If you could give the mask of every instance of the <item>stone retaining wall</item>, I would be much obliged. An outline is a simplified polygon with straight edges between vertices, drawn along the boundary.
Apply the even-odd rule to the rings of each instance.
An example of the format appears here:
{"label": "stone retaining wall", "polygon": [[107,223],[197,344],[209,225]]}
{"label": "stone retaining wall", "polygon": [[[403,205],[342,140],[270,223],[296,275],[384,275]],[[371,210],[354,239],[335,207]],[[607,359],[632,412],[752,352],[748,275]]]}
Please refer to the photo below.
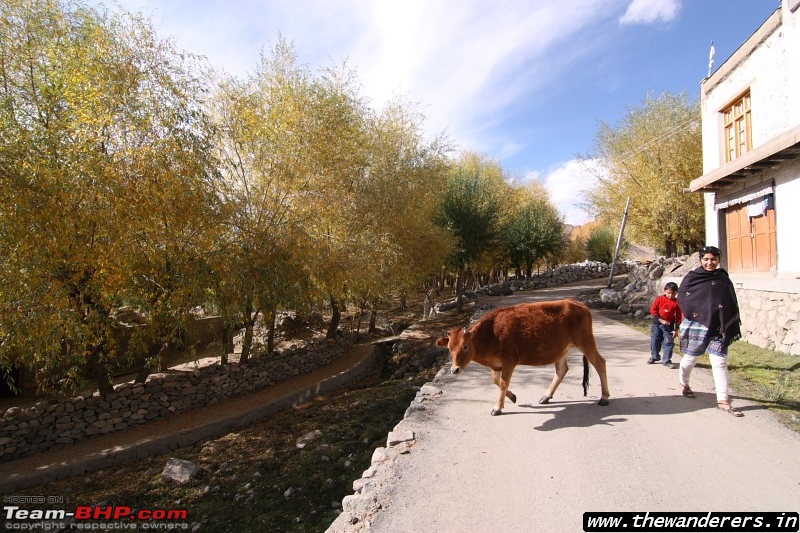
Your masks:
{"label": "stone retaining wall", "polygon": [[[513,291],[541,289],[576,282],[609,277],[611,270],[611,264],[593,261],[586,261],[581,263],[565,265],[552,270],[535,274],[529,279],[512,279],[496,285],[492,285],[477,291],[487,293],[495,290],[499,287],[506,287]],[[628,262],[620,262],[615,265],[615,275],[627,273],[630,265]]]}
{"label": "stone retaining wall", "polygon": [[59,445],[68,445],[85,438],[123,430],[148,422],[169,417],[174,414],[213,404],[224,398],[246,393],[279,383],[293,376],[310,372],[333,361],[354,343],[351,335],[339,335],[335,339],[319,341],[300,348],[292,348],[240,364],[236,363],[224,365],[215,364],[186,371],[173,370],[150,375],[145,383],[126,382],[116,386],[113,393],[104,398],[96,393],[86,397],[79,396],[65,401],[41,401],[28,408],[10,407],[0,418],[0,462],[10,461]]}
{"label": "stone retaining wall", "polygon": [[[553,287],[570,283],[609,277],[611,272],[611,265],[606,263],[591,261],[580,263],[565,265],[552,270],[535,274],[530,278],[513,278],[499,283],[488,285],[474,291],[465,292],[463,296],[464,302],[474,301],[483,296],[509,295],[516,291],[532,290]],[[455,308],[455,299],[435,305],[434,311],[439,313]],[[627,273],[631,265],[627,262],[621,262],[615,265],[615,275]]]}
{"label": "stone retaining wall", "polygon": [[[751,278],[746,275],[739,274],[731,276],[735,286],[742,322],[742,340],[760,347],[800,356],[800,286],[793,280],[771,284],[768,290],[747,287],[759,281],[763,283],[764,278]],[[600,289],[598,296],[601,302],[607,305],[618,305],[618,311],[638,317],[649,319],[649,310],[654,299],[661,293],[666,282],[673,281],[679,285],[685,273],[699,266],[699,258],[697,252],[691,256],[669,259],[661,257],[649,265],[631,267],[626,280],[609,289]]]}
{"label": "stone retaining wall", "polygon": [[[352,336],[346,335],[333,340],[315,343],[307,347],[291,349],[268,356],[253,359],[244,364],[213,365],[188,371],[174,371],[151,374],[145,383],[137,384],[130,382],[118,385],[112,394],[103,399],[98,394],[57,402],[41,401],[28,408],[11,407],[0,418],[0,463],[16,459],[60,445],[68,445],[83,439],[127,429],[143,423],[165,418],[174,414],[213,404],[221,399],[252,391],[278,383],[292,376],[306,373],[331,362],[353,344]],[[557,286],[563,284],[610,276],[610,265],[597,262],[584,262],[537,274],[530,279],[514,279],[482,288],[465,296],[465,300],[483,295],[506,293]],[[625,273],[629,265],[621,263],[616,266],[615,273]]]}
{"label": "stone retaining wall", "polygon": [[800,293],[774,292],[737,288],[737,293],[742,321],[742,339],[750,343],[761,347],[796,355],[800,355]]}

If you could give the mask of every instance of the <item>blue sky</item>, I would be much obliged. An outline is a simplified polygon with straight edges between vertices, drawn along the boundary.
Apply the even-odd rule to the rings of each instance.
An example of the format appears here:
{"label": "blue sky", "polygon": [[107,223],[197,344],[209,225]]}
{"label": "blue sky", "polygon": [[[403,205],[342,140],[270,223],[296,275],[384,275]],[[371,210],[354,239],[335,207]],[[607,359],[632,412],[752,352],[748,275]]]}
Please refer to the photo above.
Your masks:
{"label": "blue sky", "polygon": [[419,105],[431,135],[444,131],[457,147],[482,153],[502,164],[506,172],[520,181],[537,180],[545,185],[567,224],[582,224],[590,217],[578,206],[595,179],[577,159],[577,155],[590,155],[599,122],[615,124],[629,108],[639,105],[649,92],[684,92],[697,100],[701,80],[707,75],[710,43],[715,42],[717,68],[780,6],[780,0],[207,0],[117,0],[123,9],[149,16],[162,37],[172,37],[180,48],[206,56],[212,65],[241,77],[254,68],[262,51],[270,48],[280,35],[294,46],[300,62],[314,69],[345,61],[354,69],[374,109],[395,95]]}

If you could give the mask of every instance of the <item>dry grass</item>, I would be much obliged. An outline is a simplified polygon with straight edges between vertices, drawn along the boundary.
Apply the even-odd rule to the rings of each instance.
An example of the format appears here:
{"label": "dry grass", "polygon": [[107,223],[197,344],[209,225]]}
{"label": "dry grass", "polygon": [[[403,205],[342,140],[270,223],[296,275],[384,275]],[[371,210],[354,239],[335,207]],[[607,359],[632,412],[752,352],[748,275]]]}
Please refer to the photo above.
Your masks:
{"label": "dry grass", "polygon": [[[295,409],[282,412],[266,422],[190,447],[115,468],[63,480],[43,486],[25,489],[24,493],[64,497],[63,504],[48,507],[73,511],[77,505],[119,505],[139,509],[188,509],[187,529],[208,532],[323,532],[340,512],[342,497],[353,493],[352,484],[369,467],[374,448],[386,445],[386,436],[402,418],[418,387],[431,380],[444,363],[443,354],[433,346],[433,339],[450,326],[467,320],[468,314],[424,322],[422,339],[404,343],[404,351],[393,356],[385,367],[357,386],[326,397],[319,397]],[[191,461],[203,469],[198,477],[182,485],[165,480],[161,475],[165,464],[170,457]],[[297,438],[317,430],[321,435],[303,448],[297,448]],[[386,315],[386,321],[409,320],[409,314],[395,311]]]}

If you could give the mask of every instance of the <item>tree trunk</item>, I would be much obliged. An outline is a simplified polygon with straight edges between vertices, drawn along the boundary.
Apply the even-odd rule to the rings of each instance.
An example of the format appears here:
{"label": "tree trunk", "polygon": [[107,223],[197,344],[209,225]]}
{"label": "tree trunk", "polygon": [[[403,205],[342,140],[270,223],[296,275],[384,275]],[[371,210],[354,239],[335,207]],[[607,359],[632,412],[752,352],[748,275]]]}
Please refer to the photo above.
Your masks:
{"label": "tree trunk", "polygon": [[464,271],[459,269],[456,279],[456,310],[459,314],[463,312],[463,283]]}
{"label": "tree trunk", "polygon": [[372,334],[376,332],[377,312],[377,306],[378,302],[376,299],[372,304],[371,309],[369,325],[368,333]]}
{"label": "tree trunk", "polygon": [[145,383],[147,378],[153,370],[151,362],[154,357],[158,363],[158,370],[163,371],[161,364],[164,355],[168,348],[168,343],[163,343],[158,347],[158,351],[154,353],[152,349],[148,355],[144,360],[141,367],[134,380],[134,383]]}
{"label": "tree trunk", "polygon": [[362,321],[362,317],[364,312],[366,308],[366,300],[361,300],[359,303],[358,312],[358,316],[356,328],[356,338],[360,333],[360,328]]}
{"label": "tree trunk", "polygon": [[428,318],[428,316],[433,314],[433,311],[435,303],[435,297],[439,292],[437,287],[434,287],[427,291],[425,298],[423,310],[423,318]]}
{"label": "tree trunk", "polygon": [[99,348],[97,348],[89,355],[87,362],[88,367],[92,376],[95,378],[99,393],[104,398],[114,391],[113,385],[110,379],[108,371],[105,365],[101,362],[99,354]]}
{"label": "tree trunk", "polygon": [[222,364],[227,364],[228,360],[228,355],[234,351],[233,332],[233,324],[226,321],[223,326],[221,334],[222,352],[220,362]]}
{"label": "tree trunk", "polygon": [[330,298],[330,302],[332,313],[331,319],[326,335],[326,339],[334,339],[337,332],[341,316],[341,312],[337,301],[332,295]]}
{"label": "tree trunk", "polygon": [[258,312],[254,311],[252,305],[248,302],[245,311],[245,333],[242,346],[242,353],[240,359],[240,363],[248,361],[252,345],[254,329],[254,325],[258,315]]}
{"label": "tree trunk", "polygon": [[245,332],[242,345],[242,350],[239,363],[243,363],[249,359],[250,351],[252,343],[253,335],[253,320],[248,320],[245,324]]}
{"label": "tree trunk", "polygon": [[[274,305],[273,308],[269,310],[268,317],[269,315],[269,327],[267,341],[267,353],[274,353],[274,345],[277,313],[276,312],[276,308]],[[267,316],[265,314],[265,325],[267,321]]]}

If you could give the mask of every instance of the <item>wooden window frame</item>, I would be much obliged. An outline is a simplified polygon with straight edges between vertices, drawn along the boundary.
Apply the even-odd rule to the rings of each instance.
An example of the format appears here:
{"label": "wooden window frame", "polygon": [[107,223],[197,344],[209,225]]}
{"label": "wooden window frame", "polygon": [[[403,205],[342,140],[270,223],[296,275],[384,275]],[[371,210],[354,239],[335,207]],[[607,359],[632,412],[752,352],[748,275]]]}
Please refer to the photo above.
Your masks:
{"label": "wooden window frame", "polygon": [[723,121],[723,133],[722,138],[723,142],[725,163],[730,162],[753,149],[752,134],[751,101],[750,90],[748,89],[720,111]]}

